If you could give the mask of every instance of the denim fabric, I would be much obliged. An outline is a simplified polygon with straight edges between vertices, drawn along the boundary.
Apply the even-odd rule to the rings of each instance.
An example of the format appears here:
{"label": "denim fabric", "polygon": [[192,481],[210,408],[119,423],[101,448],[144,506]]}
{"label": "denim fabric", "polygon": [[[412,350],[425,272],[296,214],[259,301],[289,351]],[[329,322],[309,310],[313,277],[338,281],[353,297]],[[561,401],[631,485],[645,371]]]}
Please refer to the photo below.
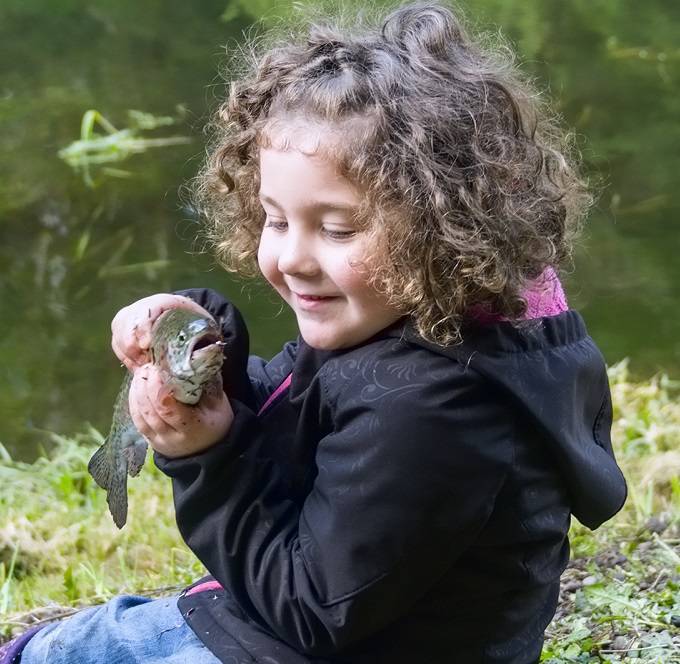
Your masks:
{"label": "denim fabric", "polygon": [[28,642],[43,626],[37,626],[27,630],[19,636],[0,646],[0,664],[17,664],[20,659],[20,655]]}
{"label": "denim fabric", "polygon": [[183,619],[177,607],[177,597],[153,600],[134,596],[119,596],[103,605],[84,610],[65,621],[49,625],[37,633],[28,643],[21,656],[21,664],[162,664],[219,664],[219,660],[203,645]]}

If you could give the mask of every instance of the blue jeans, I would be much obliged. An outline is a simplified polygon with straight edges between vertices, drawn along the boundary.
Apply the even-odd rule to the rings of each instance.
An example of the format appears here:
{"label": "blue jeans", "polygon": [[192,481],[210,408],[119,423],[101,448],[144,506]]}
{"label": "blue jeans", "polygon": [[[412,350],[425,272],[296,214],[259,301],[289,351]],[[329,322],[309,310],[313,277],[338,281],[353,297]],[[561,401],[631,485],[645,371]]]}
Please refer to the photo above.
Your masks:
{"label": "blue jeans", "polygon": [[21,664],[162,664],[219,664],[219,660],[204,646],[186,623],[178,610],[176,597],[153,600],[134,596],[119,596],[103,605],[86,609],[64,621],[48,625],[31,638],[21,655]]}

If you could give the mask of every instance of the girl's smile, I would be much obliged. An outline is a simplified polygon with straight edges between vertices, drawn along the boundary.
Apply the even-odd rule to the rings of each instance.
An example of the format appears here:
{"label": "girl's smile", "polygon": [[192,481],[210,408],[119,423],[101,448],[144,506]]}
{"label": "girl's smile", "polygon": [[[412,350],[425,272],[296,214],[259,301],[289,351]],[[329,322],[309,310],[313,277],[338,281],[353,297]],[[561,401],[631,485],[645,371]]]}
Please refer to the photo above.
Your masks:
{"label": "girl's smile", "polygon": [[292,294],[298,298],[300,308],[309,310],[313,310],[331,301],[337,299],[333,296],[324,296],[304,295],[297,293]]}
{"label": "girl's smile", "polygon": [[260,150],[261,201],[267,215],[259,244],[258,263],[264,276],[295,312],[302,337],[310,346],[322,349],[337,349],[359,344],[398,319],[402,315],[367,283],[368,275],[364,260],[368,252],[366,235],[354,226],[353,216],[361,201],[360,194],[354,185],[338,173],[334,164],[317,154],[309,154],[296,149],[283,150],[272,147]]}

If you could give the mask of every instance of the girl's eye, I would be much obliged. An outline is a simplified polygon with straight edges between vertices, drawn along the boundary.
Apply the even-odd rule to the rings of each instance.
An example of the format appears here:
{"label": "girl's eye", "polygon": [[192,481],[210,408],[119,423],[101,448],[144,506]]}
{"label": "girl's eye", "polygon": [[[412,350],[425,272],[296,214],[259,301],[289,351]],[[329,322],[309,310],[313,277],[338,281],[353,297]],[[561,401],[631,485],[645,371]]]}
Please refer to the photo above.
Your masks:
{"label": "girl's eye", "polygon": [[357,232],[353,230],[334,230],[325,228],[324,231],[325,234],[332,239],[342,240],[352,238]]}
{"label": "girl's eye", "polygon": [[276,231],[285,231],[287,228],[287,223],[286,221],[267,218],[266,222],[265,227],[271,228]]}
{"label": "girl's eye", "polygon": [[[336,230],[322,227],[323,234],[332,239],[337,240],[345,240],[351,238],[356,234],[356,230]],[[265,227],[270,228],[277,232],[283,232],[287,230],[288,226],[288,222],[282,219],[271,218],[269,216],[266,220]]]}

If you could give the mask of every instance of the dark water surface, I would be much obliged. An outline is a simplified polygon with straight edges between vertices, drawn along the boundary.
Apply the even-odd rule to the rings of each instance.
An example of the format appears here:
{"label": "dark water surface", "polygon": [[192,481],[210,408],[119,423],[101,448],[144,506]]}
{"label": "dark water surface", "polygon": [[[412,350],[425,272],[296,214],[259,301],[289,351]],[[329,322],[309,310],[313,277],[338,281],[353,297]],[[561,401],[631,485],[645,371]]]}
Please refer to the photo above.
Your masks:
{"label": "dark water surface", "polygon": [[[216,75],[224,44],[251,24],[255,16],[285,14],[291,5],[260,2],[145,0],[91,1],[2,0],[0,11],[0,441],[17,457],[30,458],[37,446],[49,444],[48,432],[74,433],[89,423],[105,433],[122,372],[109,348],[111,316],[122,306],[147,294],[192,286],[213,286],[234,300],[249,322],[253,352],[271,356],[296,331],[291,317],[264,287],[235,282],[196,250],[197,223],[178,195],[179,186],[196,171],[203,151],[202,125],[224,89]],[[575,272],[565,281],[571,304],[580,308],[610,363],[629,356],[635,374],[645,376],[661,369],[680,376],[680,241],[678,156],[680,152],[680,4],[673,0],[651,0],[645,4],[550,0],[482,0],[463,4],[476,11],[480,25],[499,23],[540,85],[549,87],[566,122],[578,131],[589,171],[603,177],[602,193],[578,252]],[[94,189],[57,156],[57,151],[78,137],[81,117],[89,107],[98,110],[119,129],[125,127],[129,108],[160,115],[177,115],[177,104],[185,108],[180,124],[155,131],[152,136],[191,135],[190,145],[156,148],[111,165],[119,173],[93,169]]]}

